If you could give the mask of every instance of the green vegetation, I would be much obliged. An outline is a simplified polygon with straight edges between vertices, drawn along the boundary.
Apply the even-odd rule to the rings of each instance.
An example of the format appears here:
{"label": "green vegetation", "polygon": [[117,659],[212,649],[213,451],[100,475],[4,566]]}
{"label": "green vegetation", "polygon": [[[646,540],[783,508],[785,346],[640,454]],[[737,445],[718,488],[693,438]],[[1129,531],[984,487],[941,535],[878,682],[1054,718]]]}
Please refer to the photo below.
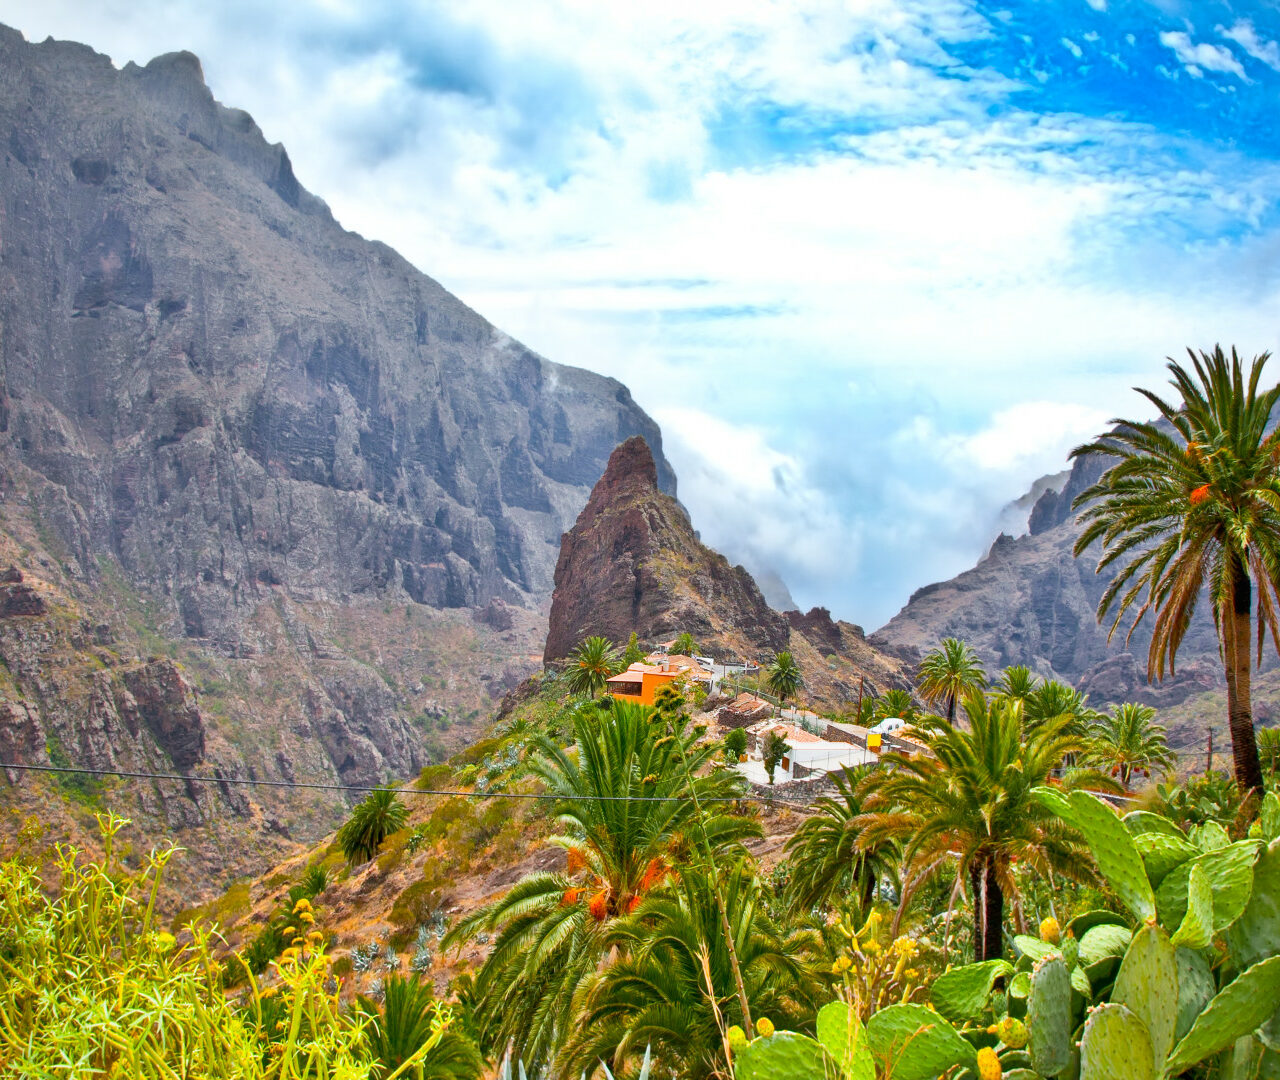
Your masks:
{"label": "green vegetation", "polygon": [[1101,769],[1108,770],[1128,787],[1136,771],[1148,778],[1152,769],[1170,769],[1176,764],[1176,756],[1167,745],[1164,727],[1154,723],[1155,709],[1132,702],[1116,706],[1110,715],[1100,717],[1091,731],[1090,759]]}
{"label": "green vegetation", "polygon": [[380,788],[372,792],[354,808],[348,820],[338,831],[337,839],[343,853],[351,864],[366,862],[373,857],[387,838],[404,827],[409,812],[392,788]]}
{"label": "green vegetation", "polygon": [[784,736],[776,731],[770,731],[764,737],[764,742],[762,750],[762,759],[763,765],[768,775],[768,781],[770,785],[774,784],[776,770],[791,749]]}
{"label": "green vegetation", "polygon": [[727,763],[732,763],[738,761],[741,755],[747,751],[748,745],[748,737],[744,729],[734,728],[727,733],[722,741],[722,745]]}
{"label": "green vegetation", "polygon": [[926,656],[920,666],[919,689],[926,702],[934,704],[945,702],[947,720],[954,723],[958,701],[969,692],[986,686],[985,672],[974,650],[965,643],[954,638],[945,638],[937,649]]}
{"label": "green vegetation", "polygon": [[769,689],[777,698],[780,705],[784,705],[788,698],[793,698],[803,683],[803,678],[799,667],[791,653],[786,650],[777,653],[765,671],[765,682]]}
{"label": "green vegetation", "polygon": [[[154,852],[137,871],[127,873],[114,856],[115,839],[125,820],[100,816],[105,855],[96,862],[69,848],[58,848],[51,867],[58,885],[48,892],[37,864],[14,856],[0,863],[0,1077],[56,1076],[79,1080],[109,1076],[165,1080],[180,1076],[224,1080],[364,1080],[376,1066],[369,1052],[368,1020],[363,1014],[342,1012],[328,987],[328,963],[320,944],[296,949],[278,965],[270,987],[253,980],[237,997],[225,993],[208,932],[196,924],[178,940],[157,925],[155,915],[164,870],[178,852],[171,847]],[[420,1063],[431,1076],[432,1060],[452,1020],[447,1009],[436,1010],[433,1029],[402,1067],[379,1073],[386,1080],[409,1076]]]}
{"label": "green vegetation", "polygon": [[567,687],[572,694],[585,693],[594,698],[605,688],[608,679],[621,670],[618,654],[612,642],[601,636],[593,636],[585,639],[573,650],[568,659],[567,672]]}
{"label": "green vegetation", "polygon": [[685,656],[693,656],[698,650],[698,646],[690,633],[686,632],[682,632],[674,640],[669,651],[673,654]]}
{"label": "green vegetation", "polygon": [[1171,382],[1180,398],[1176,404],[1139,389],[1176,433],[1172,436],[1156,424],[1125,421],[1114,431],[1072,452],[1074,456],[1099,454],[1114,460],[1099,480],[1076,498],[1085,527],[1074,547],[1077,557],[1096,541],[1103,547],[1098,569],[1119,562],[1120,571],[1099,599],[1098,618],[1113,614],[1111,633],[1135,604],[1134,626],[1151,610],[1156,611],[1148,659],[1148,677],[1162,677],[1173,665],[1200,596],[1207,588],[1224,660],[1236,781],[1244,791],[1262,792],[1263,779],[1253,725],[1251,695],[1252,608],[1257,590],[1257,637],[1260,663],[1264,635],[1268,632],[1280,653],[1276,610],[1280,602],[1280,430],[1267,433],[1272,411],[1280,396],[1280,386],[1258,392],[1267,353],[1254,358],[1246,378],[1243,362],[1233,349],[1228,360],[1219,346],[1212,354],[1189,352],[1192,370],[1170,360]]}
{"label": "green vegetation", "polygon": [[443,1028],[447,1013],[435,998],[431,987],[420,982],[416,976],[406,977],[396,974],[385,980],[382,1006],[363,994],[357,999],[357,1011],[369,1020],[364,1029],[367,1046],[375,1064],[369,1075],[376,1080],[407,1067],[426,1045],[433,1047],[424,1068],[411,1070],[409,1075],[425,1080],[479,1080],[485,1064],[474,1044],[464,1036]]}

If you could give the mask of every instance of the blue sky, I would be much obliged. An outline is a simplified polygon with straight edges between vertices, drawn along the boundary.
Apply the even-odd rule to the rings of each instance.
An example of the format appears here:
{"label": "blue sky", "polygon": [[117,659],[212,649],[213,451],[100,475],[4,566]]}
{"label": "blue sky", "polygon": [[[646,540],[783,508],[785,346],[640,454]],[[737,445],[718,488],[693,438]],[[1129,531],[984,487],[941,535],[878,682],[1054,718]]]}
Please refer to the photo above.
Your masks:
{"label": "blue sky", "polygon": [[551,358],[617,375],[661,423],[684,499],[705,539],[733,558],[780,572],[798,599],[874,628],[917,587],[970,566],[990,545],[1005,505],[1112,417],[1143,411],[1130,386],[1163,381],[1163,357],[1219,341],[1253,352],[1275,347],[1280,326],[1280,9],[1272,2],[1145,0],[852,0],[845,4],[501,2],[153,3],[0,2],[0,18],[37,40],[48,34],[85,41],[122,63],[183,47],[197,52],[218,98],[251,111],[271,139],[286,143],[301,181],[327,200],[345,226],[391,244],[511,334]]}

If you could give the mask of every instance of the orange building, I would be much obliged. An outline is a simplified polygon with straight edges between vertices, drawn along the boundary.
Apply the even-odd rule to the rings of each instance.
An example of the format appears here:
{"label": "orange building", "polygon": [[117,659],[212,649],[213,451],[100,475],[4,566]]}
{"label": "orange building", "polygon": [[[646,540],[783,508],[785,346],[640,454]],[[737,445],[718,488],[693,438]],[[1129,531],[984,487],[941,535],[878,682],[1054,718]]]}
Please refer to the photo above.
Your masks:
{"label": "orange building", "polygon": [[627,670],[609,679],[607,683],[607,692],[616,699],[647,705],[654,705],[656,695],[659,689],[688,674],[687,670],[673,665],[654,665],[634,662]]}

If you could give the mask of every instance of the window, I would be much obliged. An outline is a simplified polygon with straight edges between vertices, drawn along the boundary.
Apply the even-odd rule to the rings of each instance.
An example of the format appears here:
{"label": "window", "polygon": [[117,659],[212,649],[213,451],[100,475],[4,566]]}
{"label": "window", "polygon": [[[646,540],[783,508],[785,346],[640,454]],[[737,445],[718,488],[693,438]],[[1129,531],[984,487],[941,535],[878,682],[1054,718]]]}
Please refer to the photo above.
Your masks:
{"label": "window", "polygon": [[616,695],[634,696],[638,697],[642,696],[642,682],[614,682],[610,683],[609,692]]}

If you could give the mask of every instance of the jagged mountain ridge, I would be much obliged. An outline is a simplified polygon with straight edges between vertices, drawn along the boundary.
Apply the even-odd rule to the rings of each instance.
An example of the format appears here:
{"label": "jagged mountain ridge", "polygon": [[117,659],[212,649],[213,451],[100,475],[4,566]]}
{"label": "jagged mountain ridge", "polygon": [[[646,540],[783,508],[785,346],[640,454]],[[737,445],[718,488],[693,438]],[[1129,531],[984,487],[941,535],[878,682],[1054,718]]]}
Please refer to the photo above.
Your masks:
{"label": "jagged mountain ridge", "polygon": [[[21,674],[0,681],[0,745],[47,764],[50,746],[95,767],[220,771],[229,777],[368,783],[411,773],[428,759],[423,723],[455,719],[445,741],[457,745],[475,714],[534,669],[559,542],[619,440],[641,433],[655,448],[658,485],[675,494],[657,427],[616,380],[549,362],[508,338],[389,248],[345,231],[297,181],[283,147],[269,145],[248,114],[216,103],[192,54],[180,52],[117,70],[108,58],[74,42],[27,43],[17,31],[0,27],[0,534],[5,558],[49,588],[54,608],[0,633],[5,664]],[[76,695],[105,667],[101,701],[121,702],[126,671],[151,651],[186,665],[204,745],[194,761],[169,752],[145,725],[127,739],[99,738]],[[278,834],[332,826],[332,810],[250,788],[250,805],[192,789],[155,802],[136,794],[126,809],[156,831],[211,826],[228,813],[270,822]],[[25,776],[16,803],[38,807],[43,787]],[[19,644],[47,644],[38,663],[17,656]]]}

